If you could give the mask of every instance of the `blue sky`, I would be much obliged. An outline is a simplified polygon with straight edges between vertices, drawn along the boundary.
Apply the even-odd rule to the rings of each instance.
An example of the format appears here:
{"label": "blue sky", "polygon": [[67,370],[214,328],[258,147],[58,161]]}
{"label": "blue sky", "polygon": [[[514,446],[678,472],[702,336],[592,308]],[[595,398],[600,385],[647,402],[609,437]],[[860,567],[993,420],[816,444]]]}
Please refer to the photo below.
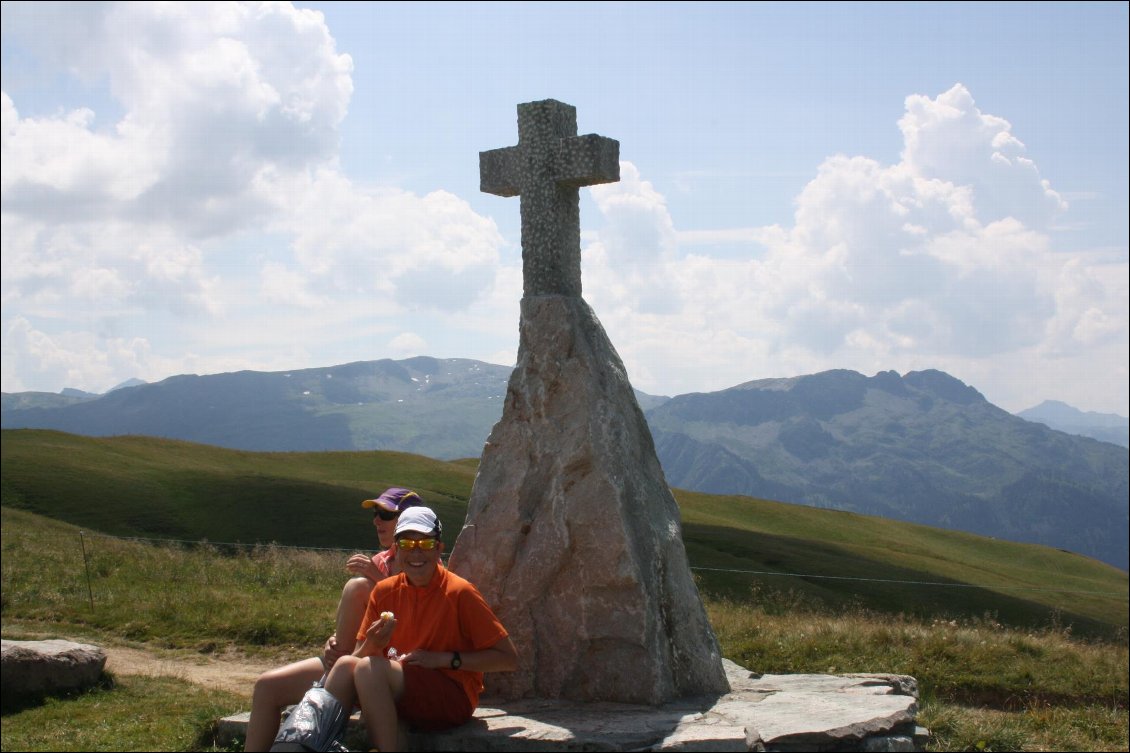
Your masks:
{"label": "blue sky", "polygon": [[640,390],[671,395],[841,367],[861,371],[941,369],[978,388],[995,404],[1015,412],[1054,398],[1084,409],[1128,415],[1128,16],[1126,3],[508,3],[84,4],[3,2],[2,390],[102,390],[133,377],[153,382],[175,374],[290,369],[420,354],[514,363],[521,287],[518,202],[478,192],[478,152],[517,143],[516,104],[550,97],[577,106],[579,130],[620,140],[622,181],[581,191],[583,288]]}

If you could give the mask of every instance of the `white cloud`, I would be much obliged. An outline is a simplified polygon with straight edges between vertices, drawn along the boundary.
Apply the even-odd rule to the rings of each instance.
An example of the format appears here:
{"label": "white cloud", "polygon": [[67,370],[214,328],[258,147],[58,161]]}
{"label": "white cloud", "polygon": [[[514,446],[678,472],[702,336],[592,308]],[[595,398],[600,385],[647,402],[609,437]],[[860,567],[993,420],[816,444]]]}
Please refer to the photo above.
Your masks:
{"label": "white cloud", "polygon": [[937,178],[971,188],[975,196],[980,219],[985,222],[1012,217],[1034,228],[1044,228],[1068,205],[1041,177],[1034,162],[1024,155],[1025,145],[1011,133],[1011,124],[1002,118],[982,113],[975,105],[972,95],[963,85],[958,84],[934,99],[919,94],[906,98],[906,114],[898,121],[904,137],[903,164],[920,177],[927,179]]}
{"label": "white cloud", "polygon": [[281,306],[294,307],[311,310],[329,305],[329,299],[310,292],[307,277],[296,271],[275,263],[266,263],[261,270],[260,300],[268,306]]}
{"label": "white cloud", "polygon": [[186,315],[213,314],[221,305],[214,293],[216,279],[205,268],[202,250],[160,226],[139,225],[110,220],[102,222],[42,223],[4,212],[0,218],[4,274],[0,288],[5,306],[16,305],[52,318],[71,316],[77,308],[85,311],[79,322],[88,326],[89,320],[128,310],[169,311]]}
{"label": "white cloud", "polygon": [[596,296],[615,301],[615,305],[643,313],[671,313],[675,304],[675,291],[670,273],[670,266],[676,257],[678,238],[664,198],[648,181],[641,180],[638,169],[630,162],[622,162],[620,182],[595,186],[590,191],[605,221],[595,240],[584,251],[583,272],[586,286],[591,282],[597,289]]}
{"label": "white cloud", "polygon": [[1130,318],[1130,266],[1125,262],[1101,262],[1088,265],[1078,258],[1072,258],[1062,265],[1054,282],[1056,299],[1055,315],[1047,323],[1045,339],[1040,343],[1043,350],[1051,356],[1068,357],[1086,353],[1096,347],[1118,346],[1125,349],[1127,338],[1127,322]]}
{"label": "white cloud", "polygon": [[428,346],[426,340],[415,332],[402,332],[390,340],[388,344],[389,351],[397,357],[409,357],[422,355],[426,355]]}
{"label": "white cloud", "polygon": [[157,178],[155,165],[145,159],[138,159],[134,145],[125,140],[90,130],[94,113],[85,107],[53,118],[21,119],[17,108],[6,92],[0,95],[2,113],[2,130],[0,134],[0,159],[3,165],[0,187],[3,192],[5,211],[54,219],[73,217],[88,219],[134,199]]}
{"label": "white cloud", "polygon": [[272,228],[292,239],[295,262],[311,287],[324,292],[378,294],[395,299],[404,307],[446,310],[465,310],[489,284],[499,263],[499,249],[503,242],[493,220],[476,215],[467,202],[446,191],[435,191],[423,197],[395,188],[362,188],[334,170],[322,170],[312,174],[274,174],[262,177],[263,194],[272,196],[278,207]]}
{"label": "white cloud", "polygon": [[274,205],[260,193],[259,173],[274,169],[298,170],[330,162],[336,155],[336,127],[345,113],[352,87],[349,56],[338,55],[319,15],[284,5],[122,3],[75,6],[68,4],[7,8],[5,21],[39,28],[37,51],[90,81],[105,75],[125,114],[112,127],[100,126],[89,107],[41,117],[22,117],[7,92],[2,97],[3,294],[4,306],[19,304],[28,315],[61,320],[84,308],[73,324],[79,330],[96,321],[128,311],[170,311],[190,316],[213,315],[221,309],[207,255],[207,239],[260,223]]}
{"label": "white cloud", "polygon": [[169,364],[153,364],[157,369],[150,368],[152,358],[148,341],[141,338],[101,338],[90,332],[71,332],[55,336],[36,329],[24,318],[17,316],[6,328],[4,335],[4,381],[17,385],[16,389],[27,389],[26,385],[41,384],[48,381],[94,392],[102,392],[123,381],[117,375],[123,373],[133,374],[143,378],[147,376],[162,377],[169,373],[158,369]]}
{"label": "white cloud", "polygon": [[[328,162],[336,156],[338,124],[345,115],[352,90],[350,57],[338,54],[319,13],[298,10],[287,4],[195,4],[109,3],[73,16],[70,6],[53,6],[32,15],[39,24],[52,23],[52,32],[41,36],[45,54],[63,60],[87,77],[109,76],[113,96],[126,110],[124,117],[104,133],[91,130],[95,114],[86,108],[55,117],[20,120],[8,97],[4,101],[4,210],[30,217],[49,216],[54,222],[110,216],[125,221],[166,223],[195,238],[208,238],[247,226],[267,209],[254,191],[256,175],[268,168],[303,169]],[[60,217],[59,206],[71,210]]]}
{"label": "white cloud", "polygon": [[[35,43],[27,51],[87,82],[92,100],[48,113],[0,92],[4,389],[46,384],[101,390],[132,376],[150,379],[178,372],[291,367],[332,356],[327,343],[360,342],[378,358],[388,348],[431,349],[490,360],[510,352],[497,333],[516,333],[522,274],[493,221],[474,212],[466,200],[443,190],[420,195],[351,181],[338,167],[338,130],[353,97],[352,60],[338,51],[321,14],[282,3],[4,4],[4,32]],[[1022,379],[1061,384],[1093,357],[1127,363],[1127,264],[1059,250],[1054,232],[1071,220],[1064,198],[1049,185],[1008,121],[980,111],[969,91],[959,84],[935,97],[911,95],[898,125],[904,141],[899,163],[888,166],[865,156],[831,155],[798,195],[790,224],[679,231],[662,192],[627,161],[619,183],[590,189],[603,225],[584,234],[584,288],[642,390],[673,392],[722,388],[754,377],[795,375],[835,366],[868,370],[937,367],[999,383],[986,361]],[[724,258],[709,255],[719,243],[729,247]]]}
{"label": "white cloud", "polygon": [[[109,368],[121,371],[117,379],[153,376],[152,363],[166,361],[171,374],[195,366],[216,371],[277,365],[275,353],[301,354],[298,333],[322,347],[351,333],[386,335],[391,324],[372,320],[417,311],[457,313],[492,293],[502,239],[493,221],[475,214],[466,201],[442,190],[420,196],[400,189],[360,186],[339,172],[339,128],[353,91],[351,58],[338,52],[321,14],[284,3],[69,3],[4,6],[5,31],[36,42],[34,54],[96,88],[104,81],[118,111],[88,107],[24,117],[8,92],[0,94],[2,112],[3,346],[22,366],[4,370],[5,389],[27,383],[33,363],[52,387],[98,385]],[[152,342],[160,356],[88,358],[94,347],[124,353],[121,343]],[[161,340],[141,337],[163,311]],[[270,251],[237,240],[262,238],[270,232]],[[214,355],[201,359],[189,353],[195,346]]]}
{"label": "white cloud", "polygon": [[[969,368],[982,361],[1010,364],[1012,378],[1022,384],[1039,359],[1052,354],[1094,355],[1094,346],[1113,347],[1127,361],[1126,265],[1098,265],[1095,259],[1058,250],[1047,230],[1067,205],[1042,177],[1005,120],[979,112],[967,90],[959,85],[935,98],[908,96],[906,114],[899,122],[906,143],[899,164],[886,166],[866,157],[830,156],[797,198],[793,225],[678,233],[661,196],[630,163],[622,163],[623,183],[591,189],[605,223],[585,250],[586,291],[642,390],[662,383],[683,391],[724,388],[756,376],[806,373],[835,366],[870,372],[882,369]],[[708,249],[713,243],[746,244],[746,259],[720,258],[683,252],[682,244]],[[663,295],[667,307],[652,305],[647,296]]]}

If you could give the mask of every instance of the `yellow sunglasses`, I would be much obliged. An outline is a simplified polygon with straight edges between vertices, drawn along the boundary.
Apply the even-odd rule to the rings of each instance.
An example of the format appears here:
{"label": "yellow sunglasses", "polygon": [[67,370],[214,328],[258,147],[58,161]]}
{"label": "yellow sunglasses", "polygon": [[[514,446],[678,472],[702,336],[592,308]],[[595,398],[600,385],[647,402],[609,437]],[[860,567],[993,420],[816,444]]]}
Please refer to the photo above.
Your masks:
{"label": "yellow sunglasses", "polygon": [[431,538],[417,540],[404,538],[396,541],[396,546],[403,551],[409,551],[416,548],[426,551],[430,551],[436,548],[439,543],[437,539]]}

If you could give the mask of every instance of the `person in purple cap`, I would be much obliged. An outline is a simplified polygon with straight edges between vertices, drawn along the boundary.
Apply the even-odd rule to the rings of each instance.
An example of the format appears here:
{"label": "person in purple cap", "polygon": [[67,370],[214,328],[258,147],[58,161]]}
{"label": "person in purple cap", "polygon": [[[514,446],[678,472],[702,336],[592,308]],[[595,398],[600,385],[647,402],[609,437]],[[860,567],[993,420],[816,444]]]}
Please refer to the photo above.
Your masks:
{"label": "person in purple cap", "polygon": [[323,677],[341,656],[351,654],[355,647],[356,638],[372,589],[376,583],[400,572],[396,557],[394,533],[401,512],[411,507],[425,504],[416,492],[405,488],[391,487],[376,498],[362,501],[361,507],[374,510],[373,522],[382,550],[373,556],[360,553],[350,556],[346,563],[346,569],[352,576],[344,586],[337,610],[334,633],[325,643],[322,656],[299,661],[264,673],[255,682],[244,750],[268,750],[278,732],[281,710],[286,706],[299,702],[311,685]]}
{"label": "person in purple cap", "polygon": [[362,501],[362,507],[374,511],[373,524],[376,529],[379,541],[384,550],[372,556],[358,553],[351,556],[346,564],[346,570],[354,575],[345,585],[338,607],[335,633],[327,642],[323,655],[326,673],[339,656],[351,653],[355,644],[354,636],[364,614],[370,591],[377,582],[400,572],[396,559],[394,532],[401,512],[410,507],[423,506],[423,501],[417,493],[406,488],[392,487],[376,498]]}

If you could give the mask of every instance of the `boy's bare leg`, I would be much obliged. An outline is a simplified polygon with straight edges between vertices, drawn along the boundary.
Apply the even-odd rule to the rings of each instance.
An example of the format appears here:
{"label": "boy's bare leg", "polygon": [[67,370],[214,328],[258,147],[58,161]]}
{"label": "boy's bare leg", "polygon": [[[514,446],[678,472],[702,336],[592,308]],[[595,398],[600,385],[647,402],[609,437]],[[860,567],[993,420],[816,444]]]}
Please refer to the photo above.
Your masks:
{"label": "boy's bare leg", "polygon": [[245,751],[267,751],[274,741],[279,729],[281,711],[285,706],[299,702],[305,693],[325,672],[320,658],[311,658],[263,673],[256,681],[253,692],[252,706],[245,743]]}
{"label": "boy's bare leg", "polygon": [[354,681],[370,745],[381,751],[397,751],[399,742],[396,700],[403,694],[405,685],[404,674],[400,663],[379,657],[371,657],[366,661],[361,661],[354,670]]}
{"label": "boy's bare leg", "polygon": [[334,665],[326,678],[325,689],[338,700],[344,709],[351,713],[356,701],[356,695],[353,676],[356,666],[367,661],[350,655],[341,657]]}

